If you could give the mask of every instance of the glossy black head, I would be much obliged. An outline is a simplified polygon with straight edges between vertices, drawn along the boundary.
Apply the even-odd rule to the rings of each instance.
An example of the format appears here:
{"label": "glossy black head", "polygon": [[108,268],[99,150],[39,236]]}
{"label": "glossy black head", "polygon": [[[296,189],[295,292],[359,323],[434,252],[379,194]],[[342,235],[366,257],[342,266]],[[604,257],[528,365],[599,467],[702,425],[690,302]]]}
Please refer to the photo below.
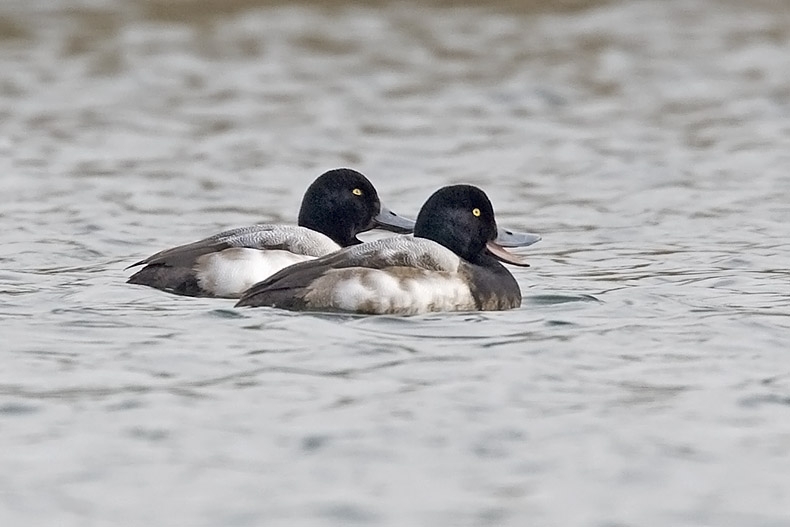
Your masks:
{"label": "glossy black head", "polygon": [[381,210],[380,200],[374,187],[364,175],[351,169],[341,168],[326,172],[317,178],[308,188],[304,196],[298,218],[299,225],[325,234],[341,246],[348,246],[361,243],[356,237],[358,233],[371,229],[376,225],[374,220]]}
{"label": "glossy black head", "polygon": [[446,247],[465,260],[480,263],[489,255],[502,262],[529,268],[529,264],[520,257],[507,251],[502,244],[515,247],[532,244],[541,237],[525,233],[513,233],[506,230],[499,234],[491,202],[480,188],[468,185],[455,185],[440,188],[426,201],[419,213],[414,229],[414,236],[430,239]]}
{"label": "glossy black head", "polygon": [[488,242],[495,240],[497,236],[497,227],[491,202],[483,191],[476,187],[468,185],[455,185],[444,187],[436,191],[426,202],[421,209],[416,221],[414,236],[430,239],[446,247],[465,260],[476,261],[483,253]]}

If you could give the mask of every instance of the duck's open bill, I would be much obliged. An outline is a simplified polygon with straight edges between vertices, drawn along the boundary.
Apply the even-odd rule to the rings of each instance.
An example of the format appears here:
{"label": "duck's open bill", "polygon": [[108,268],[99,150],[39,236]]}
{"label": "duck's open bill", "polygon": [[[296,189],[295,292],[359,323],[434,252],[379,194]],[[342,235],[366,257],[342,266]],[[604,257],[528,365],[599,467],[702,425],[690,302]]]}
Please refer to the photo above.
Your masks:
{"label": "duck's open bill", "polygon": [[505,228],[499,227],[497,231],[497,237],[495,241],[496,244],[501,247],[523,247],[531,245],[541,240],[541,236],[537,234],[516,232]]}
{"label": "duck's open bill", "polygon": [[486,244],[486,248],[494,257],[503,262],[522,267],[529,267],[530,265],[521,257],[515,254],[509,252],[495,241],[490,241]]}
{"label": "duck's open bill", "polygon": [[374,227],[398,233],[410,233],[414,231],[415,221],[399,215],[382,205],[380,208],[380,213],[373,218]]}

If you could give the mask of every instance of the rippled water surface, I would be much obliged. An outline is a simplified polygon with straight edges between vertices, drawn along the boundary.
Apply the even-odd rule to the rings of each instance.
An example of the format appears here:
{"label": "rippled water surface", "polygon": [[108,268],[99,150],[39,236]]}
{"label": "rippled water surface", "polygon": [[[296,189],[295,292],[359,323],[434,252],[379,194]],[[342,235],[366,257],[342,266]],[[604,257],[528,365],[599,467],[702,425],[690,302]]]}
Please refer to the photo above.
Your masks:
{"label": "rippled water surface", "polygon": [[[364,8],[341,2],[33,0],[0,3],[0,524],[5,525],[128,525],[725,526],[785,526],[790,524],[790,199],[790,10],[785,2],[690,0],[455,3],[376,2]],[[194,240],[224,228],[264,221],[294,222],[303,190],[321,171],[348,165],[370,176],[388,207],[412,217],[434,188],[457,181],[474,183],[488,191],[503,225],[543,233],[544,241],[530,249],[532,268],[512,270],[524,291],[523,307],[509,312],[366,318],[233,309],[231,301],[183,298],[125,284],[124,266],[163,248]]]}

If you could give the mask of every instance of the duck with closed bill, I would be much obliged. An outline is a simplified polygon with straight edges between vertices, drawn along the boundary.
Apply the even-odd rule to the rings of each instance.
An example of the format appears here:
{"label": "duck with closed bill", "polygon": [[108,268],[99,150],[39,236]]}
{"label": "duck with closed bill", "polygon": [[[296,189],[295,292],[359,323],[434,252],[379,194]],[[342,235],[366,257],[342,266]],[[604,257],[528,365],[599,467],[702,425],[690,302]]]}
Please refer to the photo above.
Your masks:
{"label": "duck with closed bill", "polygon": [[498,230],[492,205],[483,190],[469,185],[454,185],[441,188],[430,197],[420,210],[414,229],[414,236],[397,236],[347,248],[333,254],[289,267],[255,285],[243,294],[236,306],[267,306],[295,310],[352,312],[366,314],[413,314],[437,311],[505,310],[521,306],[521,293],[515,278],[500,262],[521,266],[529,265],[519,257],[505,250],[504,246],[524,246],[539,241],[539,236]]}
{"label": "duck with closed bill", "polygon": [[415,221],[399,216],[382,206],[375,188],[365,176],[354,170],[342,168],[328,171],[317,178],[308,188],[303,198],[298,218],[298,226],[282,225],[256,225],[229,230],[196,242],[161,251],[129,267],[146,266],[128,279],[128,283],[150,286],[171,293],[189,296],[238,298],[244,290],[287,266],[335,252],[341,248],[362,243],[356,236],[374,227],[403,233],[412,231]]}

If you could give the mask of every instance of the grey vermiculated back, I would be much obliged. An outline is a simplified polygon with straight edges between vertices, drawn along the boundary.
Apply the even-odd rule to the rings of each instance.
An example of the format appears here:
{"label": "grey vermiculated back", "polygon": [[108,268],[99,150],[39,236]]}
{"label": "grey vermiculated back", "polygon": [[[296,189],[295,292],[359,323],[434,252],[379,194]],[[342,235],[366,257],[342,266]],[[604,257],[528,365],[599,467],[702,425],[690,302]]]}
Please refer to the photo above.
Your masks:
{"label": "grey vermiculated back", "polygon": [[326,236],[313,230],[298,226],[282,225],[270,225],[262,224],[226,231],[211,238],[227,243],[233,247],[244,247],[262,249],[278,249],[287,250],[299,254],[318,257],[335,251],[339,249],[338,245]]}
{"label": "grey vermiculated back", "polygon": [[228,230],[196,242],[161,251],[142,261],[136,263],[129,267],[148,264],[184,265],[192,262],[201,255],[231,247],[242,247],[260,249],[280,249],[309,256],[322,256],[338,250],[339,246],[325,235],[299,226],[261,224]]}
{"label": "grey vermiculated back", "polygon": [[455,271],[458,267],[460,259],[455,254],[433,241],[408,235],[401,235],[378,240],[349,248],[335,255],[331,255],[325,258],[331,261],[334,266],[347,267],[359,266],[373,268],[379,268],[395,266],[405,266],[440,271]]}

